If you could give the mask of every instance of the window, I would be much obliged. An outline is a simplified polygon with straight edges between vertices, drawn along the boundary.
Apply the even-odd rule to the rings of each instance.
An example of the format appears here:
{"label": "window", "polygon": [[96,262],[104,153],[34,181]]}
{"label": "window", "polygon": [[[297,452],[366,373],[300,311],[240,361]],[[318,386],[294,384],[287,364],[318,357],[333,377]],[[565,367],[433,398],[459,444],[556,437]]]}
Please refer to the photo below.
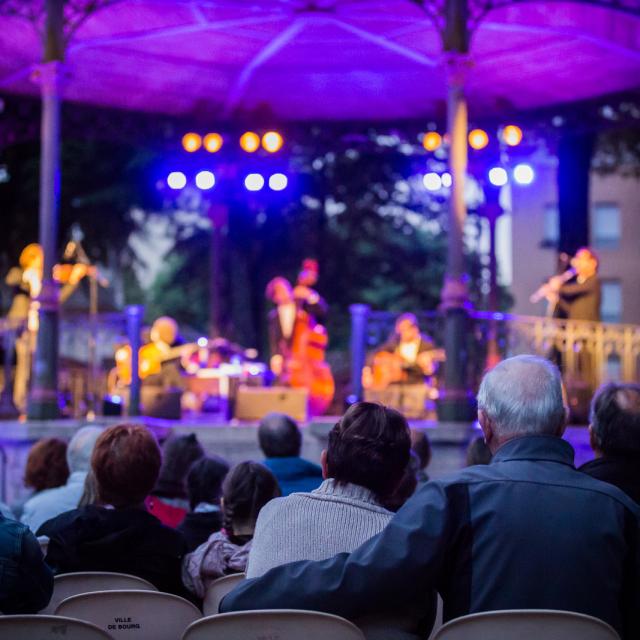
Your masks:
{"label": "window", "polygon": [[591,235],[592,245],[597,249],[614,249],[619,247],[621,234],[621,228],[620,211],[619,206],[615,203],[605,202],[596,203],[592,209],[591,230]]}
{"label": "window", "polygon": [[601,312],[601,320],[604,322],[620,322],[622,317],[623,304],[622,303],[622,289],[620,280],[606,280],[602,282]]}
{"label": "window", "polygon": [[544,210],[542,247],[557,247],[559,240],[559,212],[556,204],[546,204]]}

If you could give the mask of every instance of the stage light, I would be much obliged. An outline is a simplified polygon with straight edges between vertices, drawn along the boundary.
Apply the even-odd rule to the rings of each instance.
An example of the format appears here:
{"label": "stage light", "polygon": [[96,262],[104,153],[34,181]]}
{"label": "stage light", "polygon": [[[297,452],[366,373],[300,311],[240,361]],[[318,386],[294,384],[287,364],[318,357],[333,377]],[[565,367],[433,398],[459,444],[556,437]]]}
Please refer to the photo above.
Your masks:
{"label": "stage light", "polygon": [[510,146],[517,146],[522,141],[523,133],[519,127],[515,125],[509,125],[503,128],[502,137],[505,143]]}
{"label": "stage light", "polygon": [[450,188],[452,185],[452,178],[451,174],[447,172],[448,173],[443,173],[441,177],[442,185],[442,186],[446,188]]}
{"label": "stage light", "polygon": [[513,171],[513,175],[514,179],[518,184],[523,185],[530,185],[534,181],[535,177],[535,171],[530,165],[526,164],[517,164]]}
{"label": "stage light", "polygon": [[508,181],[508,177],[507,173],[505,169],[501,167],[494,167],[488,172],[489,179],[492,185],[497,186],[504,186]]}
{"label": "stage light", "polygon": [[247,175],[244,182],[246,189],[250,191],[258,191],[262,189],[264,185],[265,181],[262,175],[257,173],[252,173]]}
{"label": "stage light", "polygon": [[288,185],[288,181],[287,176],[281,173],[277,173],[270,176],[268,184],[270,188],[274,191],[281,191],[285,189]]}
{"label": "stage light", "polygon": [[251,153],[257,151],[260,146],[260,138],[255,132],[249,131],[243,134],[240,139],[240,145],[242,149],[246,152]]}
{"label": "stage light", "polygon": [[442,137],[438,132],[432,131],[425,134],[422,142],[425,149],[429,151],[434,151],[439,148],[442,144]]}
{"label": "stage light", "polygon": [[198,347],[202,348],[206,348],[208,345],[208,339],[205,337],[200,337],[199,339],[198,337],[197,343]]}
{"label": "stage light", "polygon": [[203,138],[203,143],[206,150],[211,153],[215,153],[220,150],[223,144],[223,140],[222,136],[218,133],[209,133]]}
{"label": "stage light", "polygon": [[167,180],[167,184],[171,189],[178,190],[183,189],[186,185],[186,177],[184,173],[178,171],[174,171],[168,174]]}
{"label": "stage light", "polygon": [[268,131],[263,135],[262,140],[262,145],[265,150],[270,153],[274,153],[281,149],[283,145],[283,138],[278,132],[274,131]]}
{"label": "stage light", "polygon": [[196,133],[191,132],[186,134],[182,137],[182,145],[185,151],[192,153],[198,150],[202,145],[202,139],[200,135]]}
{"label": "stage light", "polygon": [[488,145],[489,139],[488,135],[484,130],[480,129],[473,129],[468,136],[468,140],[469,144],[472,148],[476,150],[480,150],[484,148]]}
{"label": "stage light", "polygon": [[425,188],[430,191],[435,191],[439,190],[442,186],[442,179],[437,173],[431,172],[424,175],[423,179],[423,183]]}
{"label": "stage light", "polygon": [[208,190],[212,188],[215,184],[215,176],[211,171],[203,170],[198,173],[195,178],[195,182],[197,187],[202,190]]}

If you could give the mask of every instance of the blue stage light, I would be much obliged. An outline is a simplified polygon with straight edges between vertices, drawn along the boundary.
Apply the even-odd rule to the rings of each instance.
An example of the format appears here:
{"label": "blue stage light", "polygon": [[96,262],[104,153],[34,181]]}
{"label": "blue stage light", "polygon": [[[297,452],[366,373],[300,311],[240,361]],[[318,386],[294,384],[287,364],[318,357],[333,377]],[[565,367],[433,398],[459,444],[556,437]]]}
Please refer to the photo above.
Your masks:
{"label": "blue stage light", "polygon": [[508,177],[507,173],[505,169],[501,167],[494,167],[488,172],[489,180],[493,186],[502,186],[506,185],[508,181]]}
{"label": "blue stage light", "polygon": [[269,181],[269,187],[274,191],[281,191],[285,189],[288,185],[288,181],[287,176],[281,173],[277,173],[270,176]]}
{"label": "blue stage light", "polygon": [[195,182],[197,187],[202,190],[208,190],[212,188],[215,184],[215,178],[214,174],[210,171],[205,170],[200,172],[196,175]]}
{"label": "blue stage light", "polygon": [[260,174],[256,173],[252,173],[247,175],[244,182],[246,189],[250,191],[258,191],[262,189],[265,183],[264,177]]}
{"label": "blue stage light", "polygon": [[186,177],[184,173],[179,171],[174,171],[168,174],[167,180],[167,184],[170,188],[175,190],[179,190],[185,187],[187,182]]}
{"label": "blue stage light", "polygon": [[535,171],[530,165],[522,163],[524,164],[519,164],[514,168],[513,173],[514,180],[520,185],[530,185],[534,181],[535,177]]}
{"label": "blue stage light", "polygon": [[439,190],[442,186],[442,180],[439,174],[431,172],[424,175],[423,179],[423,183],[425,188],[430,191],[435,191]]}

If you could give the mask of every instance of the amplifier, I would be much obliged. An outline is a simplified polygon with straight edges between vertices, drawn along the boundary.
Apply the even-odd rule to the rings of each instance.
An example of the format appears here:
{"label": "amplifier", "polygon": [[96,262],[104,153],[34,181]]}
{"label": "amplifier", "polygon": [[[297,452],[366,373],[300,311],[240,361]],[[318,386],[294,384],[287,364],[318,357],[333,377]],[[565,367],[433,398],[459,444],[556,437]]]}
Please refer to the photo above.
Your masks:
{"label": "amplifier", "polygon": [[307,421],[308,389],[285,387],[281,386],[265,387],[251,387],[242,385],[238,388],[235,405],[235,419],[251,421],[259,420],[269,413],[276,412],[287,414],[297,421],[302,422]]}

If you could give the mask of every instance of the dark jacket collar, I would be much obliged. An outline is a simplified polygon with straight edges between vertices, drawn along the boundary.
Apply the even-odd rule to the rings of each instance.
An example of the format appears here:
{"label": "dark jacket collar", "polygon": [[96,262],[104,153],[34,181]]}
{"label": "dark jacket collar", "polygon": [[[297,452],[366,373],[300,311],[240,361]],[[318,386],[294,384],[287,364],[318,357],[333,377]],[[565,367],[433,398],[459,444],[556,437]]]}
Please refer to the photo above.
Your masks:
{"label": "dark jacket collar", "polygon": [[566,441],[559,437],[548,435],[535,435],[515,438],[503,444],[493,456],[491,464],[511,460],[541,460],[561,463],[574,467],[574,453],[572,446]]}

